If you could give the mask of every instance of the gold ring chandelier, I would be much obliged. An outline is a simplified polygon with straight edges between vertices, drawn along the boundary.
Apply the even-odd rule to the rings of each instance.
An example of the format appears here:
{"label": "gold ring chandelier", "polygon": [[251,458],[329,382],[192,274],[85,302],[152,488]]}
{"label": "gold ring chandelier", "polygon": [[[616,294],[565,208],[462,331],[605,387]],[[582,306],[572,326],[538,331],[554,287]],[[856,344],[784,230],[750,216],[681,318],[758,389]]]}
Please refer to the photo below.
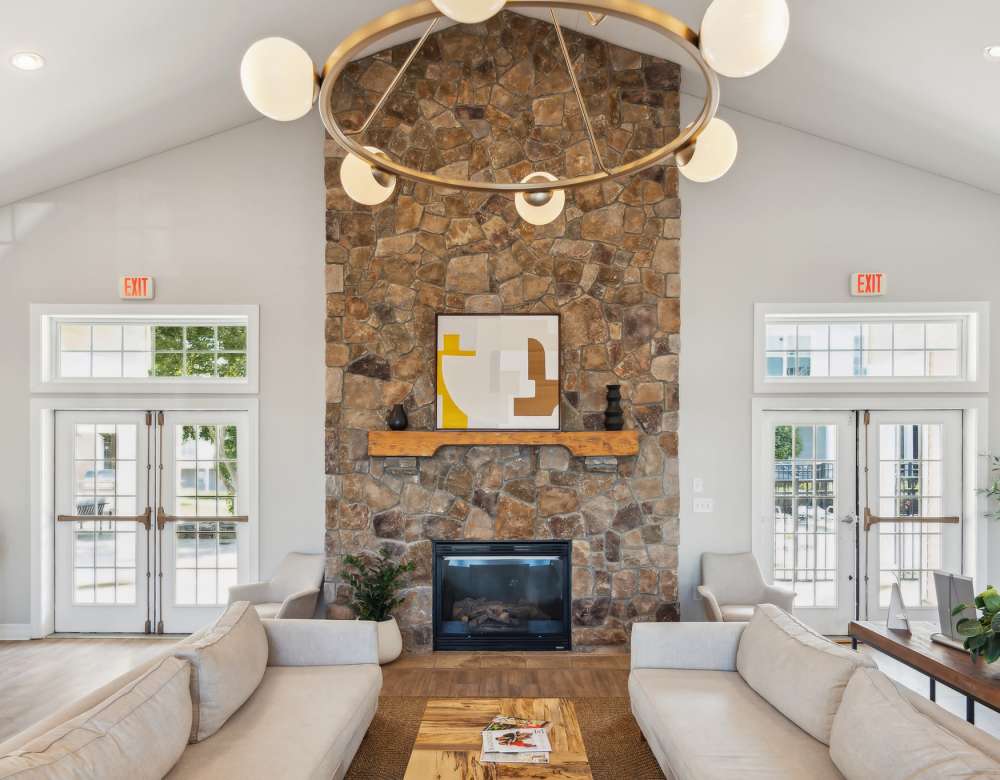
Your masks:
{"label": "gold ring chandelier", "polygon": [[[705,13],[700,34],[669,14],[637,0],[420,0],[388,13],[353,32],[331,52],[319,76],[309,56],[299,45],[282,38],[266,38],[251,45],[241,63],[241,80],[245,94],[255,108],[272,119],[289,122],[306,114],[318,96],[320,116],[329,134],[348,153],[341,167],[341,183],[353,201],[374,206],[391,197],[399,177],[439,187],[463,190],[513,193],[518,214],[532,224],[545,224],[559,217],[565,200],[565,190],[635,174],[673,156],[681,173],[691,180],[704,183],[721,177],[734,162],[738,145],[732,128],[716,116],[719,100],[718,74],[741,78],[758,72],[778,55],[788,34],[789,16],[785,0],[714,0]],[[442,18],[461,23],[479,23],[503,9],[548,8],[598,170],[592,173],[561,179],[545,171],[535,171],[519,182],[499,182],[449,178],[403,165],[376,148],[358,141],[379,113]],[[705,80],[705,96],[698,117],[667,144],[631,162],[609,167],[602,157],[557,15],[560,10],[583,11],[595,27],[609,15],[634,22],[657,32],[687,53]],[[339,76],[353,59],[397,31],[430,21],[428,26],[361,126],[354,131],[342,128],[333,114],[331,96]]]}

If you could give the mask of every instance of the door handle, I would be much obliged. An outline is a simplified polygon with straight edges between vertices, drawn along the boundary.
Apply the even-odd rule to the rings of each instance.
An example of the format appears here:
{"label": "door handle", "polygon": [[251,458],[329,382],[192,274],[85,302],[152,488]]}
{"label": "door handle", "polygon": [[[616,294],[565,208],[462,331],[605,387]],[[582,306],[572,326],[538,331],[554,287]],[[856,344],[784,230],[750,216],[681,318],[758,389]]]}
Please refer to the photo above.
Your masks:
{"label": "door handle", "polygon": [[168,522],[226,522],[249,523],[249,515],[213,516],[182,516],[168,515],[162,507],[159,507],[157,511],[157,529],[162,530]]}
{"label": "door handle", "polygon": [[843,524],[854,525],[858,520],[858,516],[852,513],[848,513],[842,517],[841,521]]}
{"label": "door handle", "polygon": [[90,521],[109,522],[131,522],[141,524],[149,531],[151,524],[151,508],[147,507],[143,514],[135,516],[103,515],[67,515],[61,514],[56,517],[57,522],[86,522]]}

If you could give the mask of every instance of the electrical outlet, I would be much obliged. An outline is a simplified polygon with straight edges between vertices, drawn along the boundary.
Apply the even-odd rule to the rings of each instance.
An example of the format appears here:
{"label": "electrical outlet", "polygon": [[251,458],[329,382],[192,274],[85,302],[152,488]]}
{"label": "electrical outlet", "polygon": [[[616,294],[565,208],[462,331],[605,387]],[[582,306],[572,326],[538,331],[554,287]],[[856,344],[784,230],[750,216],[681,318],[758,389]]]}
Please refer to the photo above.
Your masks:
{"label": "electrical outlet", "polygon": [[714,511],[714,500],[710,498],[696,498],[693,503],[693,511],[696,513],[710,513]]}
{"label": "electrical outlet", "polygon": [[704,483],[703,478],[697,477],[692,480],[692,489],[694,493],[702,493],[704,490]]}

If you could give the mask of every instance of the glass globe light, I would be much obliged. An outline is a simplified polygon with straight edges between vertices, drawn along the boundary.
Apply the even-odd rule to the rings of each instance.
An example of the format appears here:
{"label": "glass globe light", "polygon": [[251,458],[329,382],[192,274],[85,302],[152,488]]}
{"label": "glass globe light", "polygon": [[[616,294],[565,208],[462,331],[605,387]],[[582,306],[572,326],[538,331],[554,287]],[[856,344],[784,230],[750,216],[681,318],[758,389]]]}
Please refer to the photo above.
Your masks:
{"label": "glass globe light", "polygon": [[505,4],[506,0],[431,0],[441,13],[456,22],[466,24],[478,23],[489,19],[501,10]]}
{"label": "glass globe light", "polygon": [[719,74],[735,78],[747,77],[760,71],[775,59],[784,45],[789,29],[789,11],[785,0],[713,0],[704,15],[700,35],[700,48],[706,62]]}
{"label": "glass globe light", "polygon": [[308,113],[317,94],[317,81],[314,66],[307,52],[294,42],[280,37],[270,37],[257,41],[248,48],[241,62],[240,73],[242,87],[249,102],[263,115],[278,121],[292,121]]}
{"label": "glass globe light", "polygon": [[718,179],[730,169],[737,155],[738,144],[736,135],[730,124],[715,116],[709,123],[697,139],[693,152],[687,160],[678,159],[678,171],[688,179],[695,182],[704,183]]}
{"label": "glass globe light", "polygon": [[[341,183],[348,196],[357,203],[372,206],[385,202],[393,194],[396,184],[396,177],[373,167],[366,161],[353,154],[347,154],[340,167],[340,177]],[[377,156],[384,156],[384,152],[375,147],[365,146],[366,150]]]}
{"label": "glass globe light", "polygon": [[[520,192],[515,193],[515,207],[521,218],[530,224],[537,225],[546,225],[556,220],[563,211],[566,196],[564,190],[554,190],[550,191]],[[530,174],[522,179],[522,183],[541,180],[556,181],[558,177],[546,172],[536,172]]]}

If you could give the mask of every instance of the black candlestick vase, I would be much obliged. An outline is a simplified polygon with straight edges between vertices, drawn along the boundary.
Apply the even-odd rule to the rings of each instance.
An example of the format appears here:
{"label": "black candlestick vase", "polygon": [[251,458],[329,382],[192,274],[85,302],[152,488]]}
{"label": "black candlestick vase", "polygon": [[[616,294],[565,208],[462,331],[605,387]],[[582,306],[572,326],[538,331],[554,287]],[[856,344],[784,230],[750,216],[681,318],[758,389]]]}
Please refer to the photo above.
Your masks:
{"label": "black candlestick vase", "polygon": [[615,431],[622,430],[624,426],[624,422],[623,411],[621,405],[621,396],[620,385],[607,385],[607,406],[604,414],[606,430]]}
{"label": "black candlestick vase", "polygon": [[406,429],[408,425],[408,418],[405,410],[402,404],[395,404],[392,410],[387,421],[389,429],[396,431],[401,431]]}

